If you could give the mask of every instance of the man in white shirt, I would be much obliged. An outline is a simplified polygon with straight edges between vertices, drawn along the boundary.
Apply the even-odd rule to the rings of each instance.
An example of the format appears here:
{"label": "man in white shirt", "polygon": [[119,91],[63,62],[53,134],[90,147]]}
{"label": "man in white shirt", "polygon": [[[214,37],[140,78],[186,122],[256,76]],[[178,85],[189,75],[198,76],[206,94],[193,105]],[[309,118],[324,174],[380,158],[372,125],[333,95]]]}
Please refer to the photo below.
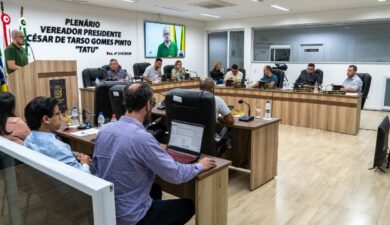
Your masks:
{"label": "man in white shirt", "polygon": [[239,65],[233,64],[231,67],[231,71],[227,72],[224,79],[224,83],[226,84],[228,80],[232,80],[233,82],[233,86],[241,84],[241,82],[243,78],[243,73],[239,71],[238,66]]}
{"label": "man in white shirt", "polygon": [[341,91],[352,92],[358,92],[358,93],[362,92],[362,89],[363,83],[359,76],[355,73],[357,73],[357,67],[354,65],[350,65],[348,69],[347,74],[348,77],[343,83],[344,88],[340,89]]}
{"label": "man in white shirt", "polygon": [[[218,96],[214,95],[216,108],[216,120],[223,124],[230,125],[234,124],[234,119],[231,112],[229,108],[226,104],[223,99]],[[201,81],[200,84],[200,90],[206,91],[210,92],[214,94],[215,84],[213,79],[208,78],[206,79]]]}
{"label": "man in white shirt", "polygon": [[162,76],[161,68],[162,66],[162,59],[160,58],[156,58],[154,65],[151,65],[147,67],[143,75],[143,78],[148,81],[151,82],[155,81],[160,77]]}

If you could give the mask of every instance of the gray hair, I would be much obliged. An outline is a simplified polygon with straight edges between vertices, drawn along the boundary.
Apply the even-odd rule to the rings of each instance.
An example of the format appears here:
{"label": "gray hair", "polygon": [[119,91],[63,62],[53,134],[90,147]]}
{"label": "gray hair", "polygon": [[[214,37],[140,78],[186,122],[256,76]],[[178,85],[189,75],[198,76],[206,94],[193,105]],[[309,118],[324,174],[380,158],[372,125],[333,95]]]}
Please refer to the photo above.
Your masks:
{"label": "gray hair", "polygon": [[18,37],[19,36],[24,35],[24,33],[22,31],[15,29],[13,31],[12,29],[11,35],[12,39],[14,39]]}

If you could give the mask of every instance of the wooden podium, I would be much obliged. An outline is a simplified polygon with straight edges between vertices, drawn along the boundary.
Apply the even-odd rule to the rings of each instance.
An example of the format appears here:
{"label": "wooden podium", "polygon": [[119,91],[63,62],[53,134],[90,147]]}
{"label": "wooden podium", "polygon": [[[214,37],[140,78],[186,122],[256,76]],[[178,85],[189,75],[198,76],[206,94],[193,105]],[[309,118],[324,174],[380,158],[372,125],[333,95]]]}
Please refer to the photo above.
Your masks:
{"label": "wooden podium", "polygon": [[[7,79],[9,91],[15,95],[16,101],[16,105],[15,114],[20,117],[24,118],[24,109],[28,102],[34,98],[40,96],[44,96],[49,97],[53,95],[57,97],[66,97],[66,103],[67,109],[71,109],[72,106],[78,106],[78,92],[77,69],[77,63],[73,60],[66,61],[50,60],[37,60],[10,74]],[[53,85],[56,82],[65,83],[65,91],[58,85]],[[52,82],[52,88],[50,85]],[[61,95],[66,93],[66,95]]]}

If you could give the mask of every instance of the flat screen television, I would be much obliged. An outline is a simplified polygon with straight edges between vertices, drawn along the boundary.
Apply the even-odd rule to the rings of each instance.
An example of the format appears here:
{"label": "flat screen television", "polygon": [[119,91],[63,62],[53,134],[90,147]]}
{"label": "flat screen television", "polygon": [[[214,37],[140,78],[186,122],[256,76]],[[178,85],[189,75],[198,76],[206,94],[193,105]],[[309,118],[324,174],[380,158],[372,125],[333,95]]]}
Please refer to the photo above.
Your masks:
{"label": "flat screen television", "polygon": [[384,172],[381,168],[381,167],[385,160],[387,155],[389,145],[388,144],[389,133],[390,125],[389,118],[387,115],[378,127],[377,136],[377,138],[375,152],[373,167],[373,168],[377,168],[383,171]]}
{"label": "flat screen television", "polygon": [[185,44],[185,26],[176,24],[148,21],[144,21],[144,36],[145,44],[144,42],[145,56],[147,58],[154,58],[158,57],[165,58],[184,58],[186,53]]}

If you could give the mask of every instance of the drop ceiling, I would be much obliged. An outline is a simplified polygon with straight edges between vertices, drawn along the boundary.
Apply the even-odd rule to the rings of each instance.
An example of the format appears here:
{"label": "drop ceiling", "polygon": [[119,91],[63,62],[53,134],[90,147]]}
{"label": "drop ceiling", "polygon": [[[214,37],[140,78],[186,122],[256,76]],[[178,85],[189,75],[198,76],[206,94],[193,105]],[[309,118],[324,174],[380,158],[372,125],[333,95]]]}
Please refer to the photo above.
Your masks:
{"label": "drop ceiling", "polygon": [[[62,1],[70,1],[76,4],[89,4],[98,6],[145,12],[156,13],[205,21],[211,21],[227,19],[233,19],[273,15],[293,13],[301,13],[317,11],[326,11],[339,9],[360,8],[385,5],[389,6],[390,0],[383,2],[376,0],[257,0],[222,0],[222,2],[213,0],[135,0],[135,4],[127,1],[121,0],[59,0]],[[288,12],[281,11],[270,7],[270,5],[278,5],[291,10]],[[219,18],[202,16],[201,14],[219,16]],[[226,5],[226,7],[219,8],[218,5]],[[210,7],[200,7],[207,4]]]}

